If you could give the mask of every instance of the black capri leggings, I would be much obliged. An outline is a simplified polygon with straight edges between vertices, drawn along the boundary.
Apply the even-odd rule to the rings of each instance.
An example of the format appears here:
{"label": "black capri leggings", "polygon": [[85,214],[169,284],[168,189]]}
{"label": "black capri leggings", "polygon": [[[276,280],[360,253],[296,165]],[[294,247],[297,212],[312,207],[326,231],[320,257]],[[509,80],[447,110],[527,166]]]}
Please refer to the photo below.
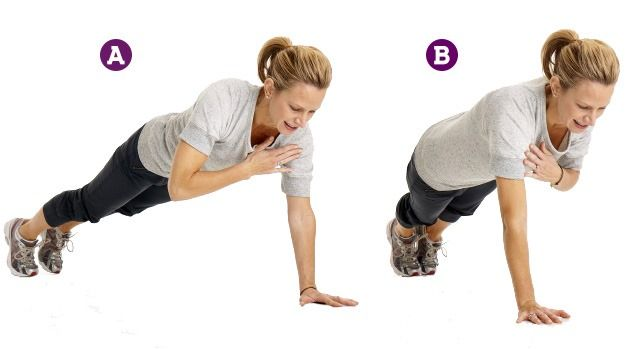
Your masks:
{"label": "black capri leggings", "polygon": [[139,213],[147,208],[170,201],[167,187],[168,179],[149,171],[142,165],[138,153],[138,141],[142,126],[128,140],[118,147],[102,170],[91,182],[79,189],[66,191],[59,194],[46,203],[43,208],[44,217],[49,226],[57,227],[69,221],[90,222],[95,223],[104,217],[116,212],[129,216]]}
{"label": "black capri leggings", "polygon": [[447,191],[439,191],[432,188],[421,179],[417,172],[413,159],[411,159],[407,168],[407,181],[410,192],[401,197],[397,205],[396,212],[396,218],[401,225],[406,228],[411,228],[420,225],[433,225],[439,217],[443,221],[454,223],[462,216],[469,216],[473,214],[484,198],[496,188],[496,181],[494,180],[477,186],[455,190]]}

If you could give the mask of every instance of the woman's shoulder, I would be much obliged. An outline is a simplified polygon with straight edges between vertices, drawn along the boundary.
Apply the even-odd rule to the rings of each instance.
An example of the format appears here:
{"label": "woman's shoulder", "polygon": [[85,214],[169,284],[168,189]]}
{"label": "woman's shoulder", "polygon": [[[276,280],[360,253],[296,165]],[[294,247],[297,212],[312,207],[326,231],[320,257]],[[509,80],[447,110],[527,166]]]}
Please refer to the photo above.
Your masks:
{"label": "woman's shoulder", "polygon": [[236,94],[241,93],[248,94],[252,90],[259,88],[257,86],[253,85],[247,81],[239,79],[233,78],[227,78],[225,79],[217,80],[209,85],[206,90],[207,91],[221,92],[231,94]]}
{"label": "woman's shoulder", "polygon": [[515,109],[521,111],[528,111],[533,114],[537,112],[540,107],[545,105],[545,79],[536,79],[517,84],[502,87],[492,91],[485,95],[479,103],[480,106],[484,106],[492,110],[510,110]]}
{"label": "woman's shoulder", "polygon": [[243,105],[247,104],[256,99],[258,91],[258,87],[253,85],[246,81],[237,79],[230,78],[216,81],[211,84],[200,93],[195,104],[206,106],[212,106],[226,111],[236,109]]}
{"label": "woman's shoulder", "polygon": [[493,100],[497,99],[510,100],[538,100],[545,97],[545,85],[547,81],[544,77],[532,80],[499,88],[488,93],[487,97]]}
{"label": "woman's shoulder", "polygon": [[313,140],[312,133],[308,125],[307,127],[297,129],[296,131],[291,134],[284,137],[281,145],[293,144],[297,144],[303,147],[309,147],[313,146]]}

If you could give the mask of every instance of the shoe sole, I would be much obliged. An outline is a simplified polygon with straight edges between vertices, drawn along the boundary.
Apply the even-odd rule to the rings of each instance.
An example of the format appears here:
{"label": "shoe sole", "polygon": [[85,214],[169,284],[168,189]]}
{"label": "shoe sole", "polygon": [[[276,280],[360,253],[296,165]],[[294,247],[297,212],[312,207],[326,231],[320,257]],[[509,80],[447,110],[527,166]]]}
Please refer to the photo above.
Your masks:
{"label": "shoe sole", "polygon": [[387,239],[390,245],[391,249],[390,256],[389,260],[391,267],[396,275],[403,277],[410,277],[420,276],[422,275],[418,272],[414,273],[411,275],[407,275],[403,273],[396,268],[394,264],[393,247],[392,238],[392,234],[393,232],[392,227],[394,220],[394,219],[387,224],[386,231]]}
{"label": "shoe sole", "polygon": [[24,274],[19,272],[14,269],[13,268],[11,264],[11,245],[10,240],[12,224],[15,220],[11,220],[4,224],[4,226],[5,240],[9,248],[9,252],[7,256],[7,265],[11,272],[14,276],[23,277],[31,277],[36,275],[39,273],[36,271],[34,271],[29,274]]}

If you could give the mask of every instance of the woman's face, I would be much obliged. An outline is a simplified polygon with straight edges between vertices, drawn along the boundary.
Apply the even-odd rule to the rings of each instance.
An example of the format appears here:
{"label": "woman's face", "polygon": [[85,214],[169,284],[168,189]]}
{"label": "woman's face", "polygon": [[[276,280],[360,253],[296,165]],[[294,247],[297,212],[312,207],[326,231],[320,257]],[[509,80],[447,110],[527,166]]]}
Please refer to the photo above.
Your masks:
{"label": "woman's face", "polygon": [[550,81],[550,86],[557,101],[557,107],[558,123],[566,125],[570,132],[579,133],[583,133],[589,126],[594,126],[597,120],[602,114],[609,103],[614,89],[614,85],[604,85],[600,83],[586,80],[581,81],[571,88],[567,89],[561,88],[557,77],[553,77]]}
{"label": "woman's face", "polygon": [[[281,91],[275,89],[270,78],[264,85],[264,92],[269,98],[269,112],[272,126],[276,127],[281,134],[288,135],[293,133],[299,128],[304,128],[313,116],[317,109],[319,109],[325,96],[326,89],[320,89],[312,85],[304,83],[296,83],[289,88]],[[272,83],[266,83],[270,80]]]}

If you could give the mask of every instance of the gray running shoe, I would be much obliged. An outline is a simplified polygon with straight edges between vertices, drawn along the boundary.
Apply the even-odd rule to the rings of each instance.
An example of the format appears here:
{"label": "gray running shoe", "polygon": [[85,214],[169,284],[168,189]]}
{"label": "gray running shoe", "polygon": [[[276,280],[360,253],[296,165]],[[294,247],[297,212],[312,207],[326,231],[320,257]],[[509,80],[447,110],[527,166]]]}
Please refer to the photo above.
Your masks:
{"label": "gray running shoe", "polygon": [[72,242],[70,240],[70,233],[63,234],[58,228],[50,228],[43,232],[42,243],[38,253],[38,259],[42,268],[48,272],[57,274],[61,272],[63,262],[60,254],[65,246],[69,252],[72,252],[73,248]]}
{"label": "gray running shoe", "polygon": [[39,241],[29,242],[18,237],[18,230],[25,220],[20,218],[16,218],[7,222],[4,227],[5,240],[9,246],[9,251],[7,259],[7,263],[13,275],[24,277],[30,277],[38,274],[38,267],[35,263],[34,258],[34,250]]}
{"label": "gray running shoe", "polygon": [[427,233],[424,228],[419,235],[418,242],[419,247],[418,252],[418,260],[422,267],[422,275],[434,275],[436,271],[438,264],[437,252],[440,250],[446,258],[446,251],[443,246],[443,241],[434,242],[430,241],[428,237]]}
{"label": "gray running shoe", "polygon": [[396,274],[404,277],[419,276],[421,273],[421,267],[418,261],[418,249],[419,251],[418,235],[415,233],[412,237],[405,239],[398,236],[394,229],[395,224],[398,224],[397,220],[393,219],[388,223],[387,230],[387,236],[388,240],[391,245],[391,251],[390,262],[393,269]]}

